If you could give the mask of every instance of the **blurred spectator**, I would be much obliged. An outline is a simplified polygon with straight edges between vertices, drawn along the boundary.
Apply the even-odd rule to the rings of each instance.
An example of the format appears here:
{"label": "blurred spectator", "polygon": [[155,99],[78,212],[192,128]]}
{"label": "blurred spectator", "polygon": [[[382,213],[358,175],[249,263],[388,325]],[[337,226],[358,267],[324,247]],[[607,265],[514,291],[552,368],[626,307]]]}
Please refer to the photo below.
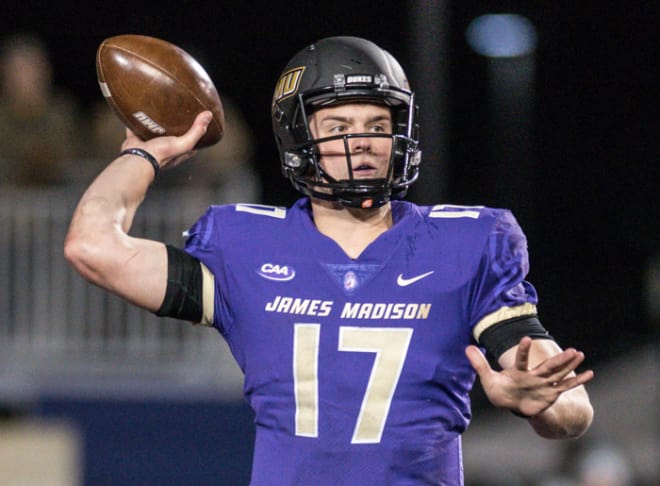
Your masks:
{"label": "blurred spectator", "polygon": [[613,445],[605,444],[597,444],[586,450],[580,457],[577,474],[579,482],[579,486],[632,486],[634,476],[632,467],[628,459],[623,452]]}
{"label": "blurred spectator", "polygon": [[28,34],[19,34],[5,38],[0,49],[0,185],[41,186],[67,182],[73,157],[77,154],[77,109],[75,101],[67,94],[54,88],[52,66],[46,47],[38,37]]}
{"label": "blurred spectator", "polygon": [[599,441],[594,443],[578,443],[577,448],[575,443],[566,448],[566,453],[570,456],[568,467],[572,472],[566,471],[539,478],[539,480],[534,482],[534,486],[629,486],[647,484],[636,479],[632,463],[623,450],[613,444]]}
{"label": "blurred spectator", "polygon": [[[204,190],[210,192],[211,202],[217,204],[240,202],[259,202],[261,189],[258,176],[254,168],[254,135],[240,109],[228,96],[220,94],[225,114],[225,132],[221,141],[216,145],[200,150],[193,159],[175,168],[165,171],[161,171],[154,185],[153,190],[173,188]],[[125,127],[114,114],[105,101],[101,100],[92,109],[92,145],[94,152],[90,157],[102,164],[108,164],[116,155],[124,138]]]}

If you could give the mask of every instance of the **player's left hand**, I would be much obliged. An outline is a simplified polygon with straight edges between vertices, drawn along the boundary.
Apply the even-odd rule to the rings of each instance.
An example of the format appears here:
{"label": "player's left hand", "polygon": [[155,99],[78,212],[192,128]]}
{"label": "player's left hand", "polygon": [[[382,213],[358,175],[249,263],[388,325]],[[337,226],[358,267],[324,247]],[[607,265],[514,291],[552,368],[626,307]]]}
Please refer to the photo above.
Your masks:
{"label": "player's left hand", "polygon": [[478,347],[471,345],[466,348],[466,355],[478,375],[485,393],[495,406],[509,409],[527,416],[535,416],[550,407],[559,397],[564,392],[584,384],[593,378],[593,371],[586,371],[577,375],[573,372],[584,361],[584,354],[572,348],[567,349],[542,361],[537,365],[529,369],[530,353],[533,341],[528,337],[523,337],[517,346],[514,364],[500,371],[494,371]]}

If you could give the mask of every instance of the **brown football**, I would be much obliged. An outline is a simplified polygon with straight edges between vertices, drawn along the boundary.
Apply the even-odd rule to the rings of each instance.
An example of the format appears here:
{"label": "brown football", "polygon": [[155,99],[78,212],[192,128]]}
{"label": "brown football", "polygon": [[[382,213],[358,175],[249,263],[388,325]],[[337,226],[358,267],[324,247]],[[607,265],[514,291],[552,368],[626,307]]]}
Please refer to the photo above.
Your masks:
{"label": "brown football", "polygon": [[215,115],[205,134],[195,148],[209,147],[220,141],[224,131],[224,113],[220,98],[212,80],[203,67],[187,52],[175,45],[161,39],[140,35],[119,35],[104,40],[97,49],[96,66],[99,85],[105,98],[120,120],[137,135],[144,140],[163,135],[181,135],[189,129],[197,114],[208,109]]}

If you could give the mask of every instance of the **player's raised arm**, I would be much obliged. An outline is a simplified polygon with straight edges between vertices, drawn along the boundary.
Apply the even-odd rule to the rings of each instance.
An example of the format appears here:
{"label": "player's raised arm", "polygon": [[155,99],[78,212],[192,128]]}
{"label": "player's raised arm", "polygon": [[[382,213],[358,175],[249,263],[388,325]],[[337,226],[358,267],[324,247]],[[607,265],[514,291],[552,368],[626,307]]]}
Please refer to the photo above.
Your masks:
{"label": "player's raised arm", "polygon": [[192,155],[193,147],[204,134],[212,117],[211,112],[206,111],[198,115],[189,131],[180,137],[166,136],[143,141],[127,129],[127,136],[122,146],[122,153],[96,178],[83,195],[74,213],[65,241],[64,249],[65,257],[85,279],[124,298],[137,305],[155,312],[163,302],[167,283],[167,253],[164,243],[132,237],[128,233],[135,214],[158,170],[176,165]]}

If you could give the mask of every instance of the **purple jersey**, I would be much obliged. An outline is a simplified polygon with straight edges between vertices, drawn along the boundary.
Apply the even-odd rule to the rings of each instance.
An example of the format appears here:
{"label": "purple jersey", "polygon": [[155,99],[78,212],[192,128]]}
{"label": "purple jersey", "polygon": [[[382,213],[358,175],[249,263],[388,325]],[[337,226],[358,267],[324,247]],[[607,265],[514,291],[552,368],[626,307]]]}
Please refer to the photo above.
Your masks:
{"label": "purple jersey", "polygon": [[506,318],[535,314],[536,291],[525,279],[528,263],[525,236],[509,211],[488,208],[449,206],[420,207],[407,202],[391,202],[395,224],[354,259],[349,258],[335,242],[315,229],[308,199],[301,199],[290,209],[256,205],[215,206],[209,209],[189,231],[185,250],[200,259],[215,277],[212,324],[221,332],[245,375],[244,392],[256,415],[256,439],[252,477],[252,485],[312,484],[317,485],[459,484],[463,482],[460,436],[470,421],[469,392],[476,376],[463,351],[485,328]]}

